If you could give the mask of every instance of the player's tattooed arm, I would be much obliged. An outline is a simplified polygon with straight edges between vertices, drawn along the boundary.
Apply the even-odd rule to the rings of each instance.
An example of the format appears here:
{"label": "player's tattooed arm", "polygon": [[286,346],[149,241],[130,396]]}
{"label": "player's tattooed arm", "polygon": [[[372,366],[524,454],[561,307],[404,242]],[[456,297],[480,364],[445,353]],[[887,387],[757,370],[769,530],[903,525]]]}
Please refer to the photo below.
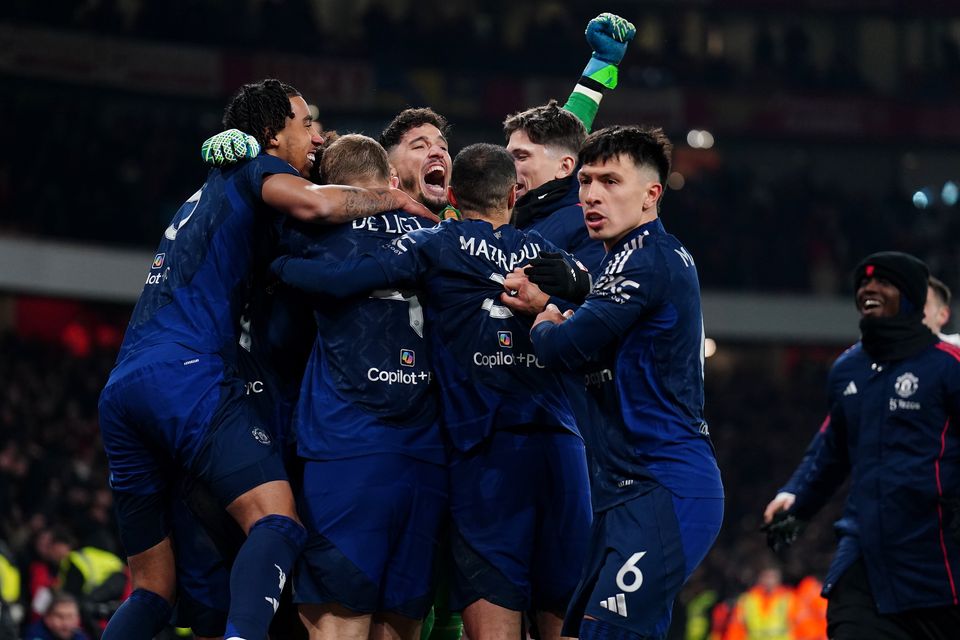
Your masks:
{"label": "player's tattooed arm", "polygon": [[366,189],[337,185],[316,185],[302,178],[288,174],[274,174],[264,179],[261,194],[264,202],[275,209],[303,221],[325,224],[338,224],[386,211],[399,209],[435,222],[440,221],[433,213],[398,189]]}

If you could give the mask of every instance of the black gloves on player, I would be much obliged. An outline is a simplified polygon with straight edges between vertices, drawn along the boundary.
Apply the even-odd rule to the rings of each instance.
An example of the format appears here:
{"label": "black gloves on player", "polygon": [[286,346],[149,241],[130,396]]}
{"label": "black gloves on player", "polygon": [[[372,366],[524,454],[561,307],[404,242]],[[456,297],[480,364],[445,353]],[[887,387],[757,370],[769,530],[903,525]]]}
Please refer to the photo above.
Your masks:
{"label": "black gloves on player", "polygon": [[538,257],[530,261],[529,265],[523,270],[529,280],[535,284],[545,293],[576,304],[582,303],[590,291],[592,286],[589,272],[567,262],[560,253],[552,252],[542,252]]}
{"label": "black gloves on player", "polygon": [[784,550],[797,540],[806,523],[795,516],[786,512],[780,512],[775,515],[770,523],[762,525],[760,530],[765,532],[767,537],[767,543],[771,550],[778,553]]}

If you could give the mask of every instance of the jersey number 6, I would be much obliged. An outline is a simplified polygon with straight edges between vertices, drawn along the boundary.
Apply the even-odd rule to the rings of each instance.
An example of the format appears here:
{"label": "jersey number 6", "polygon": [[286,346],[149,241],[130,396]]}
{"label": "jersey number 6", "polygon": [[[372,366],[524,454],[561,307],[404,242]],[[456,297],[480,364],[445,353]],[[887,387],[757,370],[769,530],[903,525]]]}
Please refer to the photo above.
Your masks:
{"label": "jersey number 6", "polygon": [[[616,576],[616,582],[619,589],[624,592],[630,593],[639,590],[643,582],[643,573],[636,567],[636,563],[647,553],[643,551],[633,554],[621,567]],[[629,577],[630,583],[626,583]]]}

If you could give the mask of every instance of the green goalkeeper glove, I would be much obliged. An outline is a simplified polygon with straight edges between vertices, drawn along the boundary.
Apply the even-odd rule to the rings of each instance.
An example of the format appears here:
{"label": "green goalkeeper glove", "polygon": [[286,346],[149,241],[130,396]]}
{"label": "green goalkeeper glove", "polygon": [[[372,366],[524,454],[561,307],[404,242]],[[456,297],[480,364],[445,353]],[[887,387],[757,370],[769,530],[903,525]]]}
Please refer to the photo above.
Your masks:
{"label": "green goalkeeper glove", "polygon": [[613,89],[618,85],[618,65],[622,60],[628,44],[637,32],[634,25],[622,17],[608,13],[604,13],[589,21],[585,32],[588,44],[593,48],[592,55],[580,79],[563,108],[572,113],[583,123],[587,131],[591,130],[604,90]]}
{"label": "green goalkeeper glove", "polygon": [[260,152],[260,145],[254,137],[236,129],[230,129],[217,134],[203,142],[201,149],[201,154],[205,163],[218,167],[234,164],[243,160],[255,158]]}
{"label": "green goalkeeper glove", "polygon": [[622,61],[628,44],[634,38],[636,31],[635,26],[627,20],[619,16],[609,13],[602,13],[588,23],[585,33],[588,43],[593,49],[591,58],[582,75],[601,84],[606,88],[613,89],[617,86],[618,76],[617,65]]}

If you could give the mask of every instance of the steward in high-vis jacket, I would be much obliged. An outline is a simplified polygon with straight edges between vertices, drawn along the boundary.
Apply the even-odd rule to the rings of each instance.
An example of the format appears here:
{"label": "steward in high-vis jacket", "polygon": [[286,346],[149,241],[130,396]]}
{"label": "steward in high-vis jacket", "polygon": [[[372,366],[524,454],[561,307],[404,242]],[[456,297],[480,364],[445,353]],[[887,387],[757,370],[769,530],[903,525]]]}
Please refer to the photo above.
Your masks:
{"label": "steward in high-vis jacket", "polygon": [[957,507],[960,491],[960,350],[943,342],[921,323],[928,276],[926,265],[911,255],[886,251],[868,256],[856,269],[854,281],[862,338],[836,360],[828,380],[829,414],[790,480],[766,509],[764,519],[775,527],[784,515],[802,520],[813,516],[850,474],[851,484],[842,519],[835,525],[841,541],[824,584],[830,638],[952,638],[960,628],[960,511]]}

